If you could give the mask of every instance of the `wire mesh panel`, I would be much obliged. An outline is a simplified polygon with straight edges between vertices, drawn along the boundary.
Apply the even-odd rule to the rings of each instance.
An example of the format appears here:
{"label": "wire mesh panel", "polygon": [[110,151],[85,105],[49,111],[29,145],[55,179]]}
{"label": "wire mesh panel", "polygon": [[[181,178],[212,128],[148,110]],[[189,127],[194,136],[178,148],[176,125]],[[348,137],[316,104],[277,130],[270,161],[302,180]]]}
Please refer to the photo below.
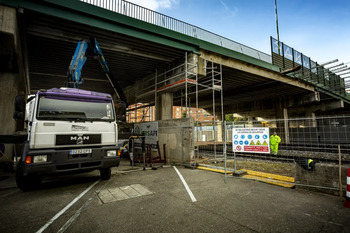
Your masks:
{"label": "wire mesh panel", "polygon": [[268,121],[270,122],[262,121],[238,121],[234,122],[226,122],[226,143],[227,147],[226,156],[226,167],[228,171],[233,171],[242,170],[251,173],[251,171],[275,174],[277,175],[295,177],[295,164],[292,158],[282,156],[281,148],[284,131],[280,128],[276,128],[276,125],[279,125],[284,122]]}
{"label": "wire mesh panel", "polygon": [[224,142],[224,134],[222,122],[208,121],[210,122],[204,121],[206,122],[199,122],[195,123],[194,132],[194,139],[196,151],[196,164],[207,164],[216,163],[219,161],[223,162],[224,160],[223,150]]}
{"label": "wire mesh panel", "polygon": [[350,132],[350,116],[338,116],[337,117],[305,118],[266,120],[251,120],[228,122],[201,122],[199,126],[195,126],[194,134],[195,140],[197,165],[226,171],[225,178],[235,174],[244,174],[240,177],[276,184],[286,187],[300,186],[325,191],[330,193],[343,192],[346,182],[346,169],[350,167],[350,148],[349,144]]}
{"label": "wire mesh panel", "polygon": [[[224,127],[226,138],[226,148],[224,146],[225,162],[220,162],[220,166],[226,164],[225,170],[230,171],[244,171],[247,177],[262,176],[272,183],[277,176],[279,183],[290,183],[297,185],[326,190],[338,190],[346,184],[346,170],[350,165],[350,148],[349,144],[350,132],[350,116],[338,116],[337,117],[305,118],[269,120],[257,121],[259,120],[248,121],[225,122]],[[264,145],[269,147],[269,152],[263,149]],[[251,132],[251,134],[245,134],[241,132]]]}

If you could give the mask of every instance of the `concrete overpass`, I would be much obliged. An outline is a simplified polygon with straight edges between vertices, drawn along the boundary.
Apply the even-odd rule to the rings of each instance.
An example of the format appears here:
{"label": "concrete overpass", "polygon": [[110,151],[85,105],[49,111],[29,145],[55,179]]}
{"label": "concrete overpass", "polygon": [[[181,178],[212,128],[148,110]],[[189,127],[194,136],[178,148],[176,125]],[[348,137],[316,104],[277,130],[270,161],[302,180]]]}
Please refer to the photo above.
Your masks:
{"label": "concrete overpass", "polygon": [[[222,93],[224,113],[235,113],[272,118],[283,118],[303,115],[308,116],[334,114],[342,114],[348,111],[350,101],[345,92],[344,83],[339,79],[331,85],[300,76],[297,77],[283,72],[285,67],[273,65],[272,57],[256,50],[185,23],[124,1],[93,1],[63,0],[59,1],[49,0],[38,1],[30,0],[0,0],[0,39],[2,46],[0,50],[1,67],[0,71],[1,95],[0,102],[3,111],[0,121],[10,123],[2,128],[0,133],[14,133],[15,124],[12,118],[13,100],[18,92],[33,93],[37,90],[63,86],[66,80],[66,73],[77,42],[90,37],[96,37],[115,76],[127,95],[129,103],[145,102],[162,106],[158,109],[165,114],[158,114],[158,119],[169,118],[172,105],[180,105],[181,100],[180,96],[184,87],[160,92],[156,102],[152,90],[159,90],[159,86],[154,84],[157,74],[168,72],[176,75],[179,65],[190,59],[197,64],[195,77],[205,77],[209,66],[220,68],[220,87],[197,93],[198,106],[220,112],[219,109],[212,108],[213,103],[221,104],[220,98]],[[114,93],[112,88],[96,61],[89,58],[83,70],[84,84],[79,88],[103,92]],[[176,79],[162,83],[163,87],[184,80],[188,82],[186,72]],[[146,95],[141,86],[150,89]],[[212,92],[219,91],[214,99]],[[188,97],[193,103],[194,95]],[[94,5],[85,2],[93,2]]]}

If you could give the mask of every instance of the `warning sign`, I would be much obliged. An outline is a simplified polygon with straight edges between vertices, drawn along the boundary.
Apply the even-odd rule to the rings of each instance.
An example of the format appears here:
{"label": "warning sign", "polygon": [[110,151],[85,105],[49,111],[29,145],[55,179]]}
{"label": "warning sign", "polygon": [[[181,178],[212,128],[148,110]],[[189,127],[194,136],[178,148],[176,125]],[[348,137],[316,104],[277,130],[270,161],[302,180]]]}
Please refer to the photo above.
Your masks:
{"label": "warning sign", "polygon": [[[233,128],[232,131],[232,136],[233,140],[232,145],[233,151],[239,152],[260,153],[270,153],[269,136],[269,128],[265,128],[261,127],[262,128]],[[244,141],[242,139],[249,139]]]}
{"label": "warning sign", "polygon": [[[143,134],[141,135],[145,136],[145,143],[152,146],[153,150],[157,148],[158,134],[158,122],[142,122],[144,123],[140,123],[134,124],[134,132],[138,134]],[[135,142],[136,148],[141,148],[141,146],[142,140],[138,139],[136,139]]]}

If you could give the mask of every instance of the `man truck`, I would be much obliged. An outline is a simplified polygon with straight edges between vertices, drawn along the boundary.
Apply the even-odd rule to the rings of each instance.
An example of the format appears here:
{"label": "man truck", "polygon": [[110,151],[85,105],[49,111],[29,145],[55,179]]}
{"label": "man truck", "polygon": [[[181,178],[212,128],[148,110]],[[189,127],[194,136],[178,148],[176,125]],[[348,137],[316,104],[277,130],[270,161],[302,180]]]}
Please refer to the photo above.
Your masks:
{"label": "man truck", "polygon": [[68,71],[68,81],[65,88],[54,88],[47,90],[40,90],[33,96],[28,97],[25,112],[16,112],[14,116],[25,116],[25,121],[27,125],[27,139],[23,144],[23,153],[16,166],[16,181],[19,188],[23,190],[31,189],[40,184],[44,177],[49,175],[85,172],[98,169],[102,179],[109,179],[111,175],[111,167],[119,166],[120,158],[118,154],[118,131],[117,118],[112,95],[108,94],[78,89],[78,85],[82,83],[81,71],[86,59],[86,55],[92,55],[97,56],[108,79],[111,83],[117,95],[126,106],[125,97],[117,82],[112,76],[101,50],[97,43],[96,39],[92,39],[79,42]]}

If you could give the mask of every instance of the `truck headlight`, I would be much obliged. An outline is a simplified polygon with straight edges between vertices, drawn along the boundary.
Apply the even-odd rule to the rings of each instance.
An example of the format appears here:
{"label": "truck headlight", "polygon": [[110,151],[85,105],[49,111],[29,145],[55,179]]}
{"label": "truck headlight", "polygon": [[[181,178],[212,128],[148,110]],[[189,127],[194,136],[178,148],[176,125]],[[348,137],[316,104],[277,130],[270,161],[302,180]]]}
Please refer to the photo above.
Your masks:
{"label": "truck headlight", "polygon": [[33,163],[36,163],[47,162],[47,155],[35,155],[37,156],[33,156]]}
{"label": "truck headlight", "polygon": [[115,150],[110,150],[108,151],[107,152],[107,157],[113,157],[114,155],[114,158],[117,154],[117,151]]}

